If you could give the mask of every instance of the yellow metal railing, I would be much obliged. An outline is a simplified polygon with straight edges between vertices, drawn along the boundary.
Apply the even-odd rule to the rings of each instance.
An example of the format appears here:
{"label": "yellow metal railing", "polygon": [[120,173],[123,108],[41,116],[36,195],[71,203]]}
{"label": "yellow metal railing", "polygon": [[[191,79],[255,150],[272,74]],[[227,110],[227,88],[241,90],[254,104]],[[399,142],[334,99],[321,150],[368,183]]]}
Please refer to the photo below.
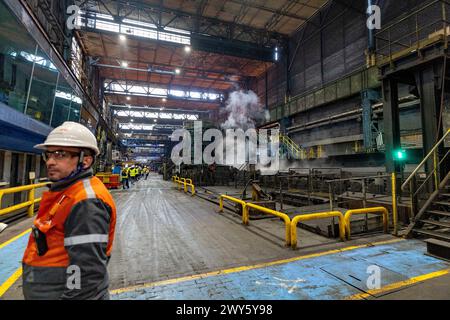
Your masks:
{"label": "yellow metal railing", "polygon": [[[450,137],[450,129],[448,129],[441,139],[437,142],[425,157],[404,182],[401,186],[401,191],[405,191],[409,184],[409,189],[412,213],[415,217],[421,209],[418,206],[418,197],[422,190],[428,186],[429,186],[431,192],[439,190],[440,179],[440,175],[439,171],[443,164],[449,161],[447,158],[450,154],[450,150],[447,150],[443,156],[439,157],[439,152],[440,148]],[[420,185],[416,185],[416,175],[420,169],[425,168],[427,163],[429,163],[431,172],[427,172],[425,178]],[[443,172],[444,176],[448,172]],[[430,183],[433,185],[431,189]],[[433,183],[429,182],[433,180]]]}
{"label": "yellow metal railing", "polygon": [[354,214],[361,214],[380,213],[383,217],[383,222],[384,232],[388,233],[388,212],[386,208],[382,207],[377,207],[348,210],[344,216],[341,212],[337,211],[323,212],[299,215],[296,216],[291,220],[287,214],[251,203],[226,195],[220,195],[219,200],[219,208],[218,212],[223,212],[223,203],[224,199],[237,203],[242,205],[242,221],[244,225],[249,225],[249,207],[259,211],[276,216],[284,220],[285,224],[285,239],[286,246],[291,246],[293,250],[297,248],[297,225],[300,221],[304,221],[337,217],[339,221],[339,233],[341,241],[345,241],[346,237],[350,239],[351,234],[350,230],[351,216]]}
{"label": "yellow metal railing", "polygon": [[[4,215],[28,207],[28,215],[29,217],[33,216],[34,212],[34,208],[35,204],[41,201],[41,198],[35,198],[35,189],[47,186],[51,182],[45,182],[47,183],[42,183],[29,185],[10,188],[4,189],[0,189],[0,215]],[[5,208],[1,209],[2,198],[4,194],[11,194],[23,191],[28,191],[28,200],[25,202]]]}
{"label": "yellow metal railing", "polygon": [[176,184],[174,185],[178,185],[178,190],[181,190],[183,184],[184,188],[184,192],[188,192],[188,187],[191,187],[191,191],[192,195],[195,195],[195,187],[192,181],[192,179],[180,178],[177,176],[172,176],[172,181]]}
{"label": "yellow metal railing", "polygon": [[182,184],[184,185],[186,183],[186,179],[184,178],[179,178],[178,181],[178,187],[180,191],[182,188]]}
{"label": "yellow metal railing", "polygon": [[367,214],[371,213],[375,214],[377,213],[382,214],[383,218],[383,222],[384,232],[388,234],[388,212],[386,208],[382,207],[371,207],[373,208],[368,208],[349,210],[346,212],[345,217],[346,236],[349,241],[351,238],[351,216],[355,214]]}
{"label": "yellow metal railing", "polygon": [[398,219],[397,200],[397,181],[396,174],[394,171],[391,175],[392,195],[392,213],[393,229],[394,227],[393,234],[398,237]]}
{"label": "yellow metal railing", "polygon": [[244,206],[243,211],[243,218],[244,224],[248,225],[249,223],[249,208],[252,208],[259,211],[269,214],[274,215],[284,220],[285,226],[285,245],[290,247],[291,243],[291,236],[290,227],[291,221],[288,215],[271,209],[250,203],[246,203]]}
{"label": "yellow metal railing", "polygon": [[292,219],[290,226],[291,232],[291,245],[292,249],[297,249],[297,226],[298,222],[312,220],[329,218],[334,217],[339,217],[339,229],[340,239],[345,242],[345,227],[346,229],[345,219],[344,215],[338,211],[332,211],[330,212],[326,212],[298,215]]}
{"label": "yellow metal railing", "polygon": [[220,195],[219,200],[219,211],[217,212],[223,212],[223,199],[226,199],[231,201],[242,205],[242,218],[243,224],[246,224],[246,222],[244,218],[244,208],[246,204],[246,202],[240,199],[235,198],[230,196],[224,195]]}
{"label": "yellow metal railing", "polygon": [[188,188],[190,185],[191,189],[191,192],[192,196],[195,195],[195,187],[192,183],[192,180],[190,179],[185,179],[187,180],[191,180],[191,183],[188,183],[186,180],[184,187],[184,192],[188,192]]}
{"label": "yellow metal railing", "polygon": [[306,157],[306,151],[300,147],[291,139],[287,136],[280,134],[279,137],[281,143],[283,143],[294,156],[297,159],[305,159]]}

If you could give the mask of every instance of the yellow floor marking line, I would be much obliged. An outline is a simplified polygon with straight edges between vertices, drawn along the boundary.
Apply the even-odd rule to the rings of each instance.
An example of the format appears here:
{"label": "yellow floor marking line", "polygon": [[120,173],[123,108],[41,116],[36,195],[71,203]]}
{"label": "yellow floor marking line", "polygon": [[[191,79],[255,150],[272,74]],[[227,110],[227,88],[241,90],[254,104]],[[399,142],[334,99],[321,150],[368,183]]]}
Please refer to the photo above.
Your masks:
{"label": "yellow floor marking line", "polygon": [[366,292],[347,297],[345,300],[359,300],[368,298],[368,297],[398,289],[403,287],[412,285],[421,282],[449,274],[450,273],[450,269],[446,269],[415,277],[402,281],[390,284],[382,288],[370,290]]}
{"label": "yellow floor marking line", "polygon": [[118,294],[122,293],[150,287],[173,284],[186,281],[215,276],[239,272],[278,265],[296,261],[318,257],[352,250],[369,247],[400,242],[406,239],[396,239],[385,241],[355,246],[351,246],[343,248],[302,256],[281,260],[249,266],[245,266],[234,268],[210,272],[207,273],[177,278],[144,284],[119,289],[111,290],[109,294]]}
{"label": "yellow floor marking line", "polygon": [[30,232],[31,232],[31,228],[30,228],[26,230],[20,234],[1,244],[0,245],[0,249],[1,249],[7,245],[13,242],[24,235]]}
{"label": "yellow floor marking line", "polygon": [[22,273],[22,267],[19,267],[14,273],[14,274],[9,277],[6,282],[1,285],[0,288],[0,297],[2,297],[7,290],[21,277]]}

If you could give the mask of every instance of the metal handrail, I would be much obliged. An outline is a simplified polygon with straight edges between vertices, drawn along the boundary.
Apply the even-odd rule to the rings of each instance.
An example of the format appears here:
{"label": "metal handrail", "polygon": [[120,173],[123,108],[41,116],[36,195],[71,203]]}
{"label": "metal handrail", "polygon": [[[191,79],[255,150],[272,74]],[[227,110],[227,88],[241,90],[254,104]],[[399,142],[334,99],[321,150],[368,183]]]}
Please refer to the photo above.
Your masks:
{"label": "metal handrail", "polygon": [[50,184],[50,181],[45,183],[34,184],[28,185],[15,187],[4,189],[0,189],[0,206],[1,208],[2,199],[4,194],[10,194],[25,191],[29,191],[28,196],[28,200],[19,204],[14,205],[0,210],[0,216],[28,207],[28,215],[29,217],[33,216],[34,212],[34,205],[42,200],[39,198],[35,198],[35,192],[34,194],[35,189],[40,188],[46,186]]}
{"label": "metal handrail", "polygon": [[429,8],[430,7],[431,7],[437,3],[443,3],[450,4],[450,3],[445,0],[436,0],[432,2],[431,2],[420,8],[419,8],[415,11],[414,11],[403,17],[399,20],[395,21],[389,25],[385,27],[378,32],[376,33],[382,33],[387,30],[388,30],[397,25],[398,25],[408,19]]}
{"label": "metal handrail", "polygon": [[[412,32],[403,35],[395,40],[384,39],[379,36],[377,36],[377,38],[389,43],[389,44],[378,48],[377,49],[378,53],[382,55],[384,55],[378,51],[381,51],[388,48],[389,48],[390,44],[395,44],[398,45],[402,46],[406,48],[412,47],[412,45],[407,45],[403,44],[399,41],[403,39],[411,39],[411,35],[417,34],[425,29],[432,27],[434,25],[442,23],[447,23],[447,25],[450,21],[440,19],[435,21],[421,27]],[[424,40],[418,39],[418,40],[419,42]],[[444,32],[446,32],[445,29]]]}
{"label": "metal handrail", "polygon": [[419,186],[413,194],[412,196],[414,197],[417,196],[422,189],[426,184],[431,177],[433,177],[433,175],[437,174],[437,170],[439,166],[440,166],[450,153],[450,149],[441,160],[438,164],[438,166],[434,168],[432,174],[431,174],[422,182],[421,186]]}
{"label": "metal handrail", "polygon": [[346,236],[349,241],[351,238],[351,223],[350,219],[353,214],[362,214],[377,213],[381,213],[383,217],[383,221],[384,231],[386,233],[388,233],[388,212],[386,208],[382,207],[373,207],[371,208],[355,209],[346,211],[345,216],[344,215],[345,220]]}
{"label": "metal handrail", "polygon": [[297,249],[297,226],[298,222],[318,219],[322,219],[334,217],[338,217],[339,221],[339,229],[340,239],[345,242],[345,217],[341,212],[337,211],[329,211],[331,212],[326,212],[314,213],[310,214],[298,215],[293,218],[291,222],[291,245],[292,249]]}
{"label": "metal handrail", "polygon": [[401,187],[401,190],[404,191],[406,187],[411,180],[419,170],[429,159],[435,152],[437,148],[441,145],[442,141],[443,143],[447,137],[450,133],[450,129],[448,129],[446,133],[443,136],[435,145],[429,152],[425,158],[424,158],[416,168],[404,182]]}
{"label": "metal handrail", "polygon": [[177,182],[178,182],[179,186],[179,190],[181,190],[181,184],[185,184],[184,185],[186,184],[186,179],[184,178],[179,178]]}
{"label": "metal handrail", "polygon": [[243,224],[248,224],[248,222],[246,222],[244,214],[244,208],[246,204],[246,202],[240,199],[236,198],[226,195],[220,195],[219,198],[219,211],[217,212],[223,212],[223,199],[227,199],[228,200],[242,205],[242,220]]}
{"label": "metal handrail", "polygon": [[381,178],[388,178],[392,176],[388,175],[377,175],[379,176],[374,176],[360,177],[356,177],[341,179],[327,180],[324,182],[329,183],[340,182],[356,180],[372,179]]}
{"label": "metal handrail", "polygon": [[[188,192],[188,187],[190,186],[191,188],[191,192],[193,197],[195,194],[195,186],[191,183],[187,183],[186,181],[184,188],[184,192]],[[190,180],[189,178],[188,180]]]}
{"label": "metal handrail", "polygon": [[305,152],[305,150],[294,142],[292,139],[285,135],[279,134],[279,138],[282,143],[286,145],[290,152],[293,153],[296,158],[303,158],[302,152]]}
{"label": "metal handrail", "polygon": [[291,231],[290,229],[291,221],[288,215],[268,208],[253,204],[254,203],[246,203],[243,209],[243,215],[246,223],[248,226],[249,216],[249,208],[252,208],[259,211],[269,214],[274,215],[284,220],[285,226],[285,244],[288,248],[291,244]]}

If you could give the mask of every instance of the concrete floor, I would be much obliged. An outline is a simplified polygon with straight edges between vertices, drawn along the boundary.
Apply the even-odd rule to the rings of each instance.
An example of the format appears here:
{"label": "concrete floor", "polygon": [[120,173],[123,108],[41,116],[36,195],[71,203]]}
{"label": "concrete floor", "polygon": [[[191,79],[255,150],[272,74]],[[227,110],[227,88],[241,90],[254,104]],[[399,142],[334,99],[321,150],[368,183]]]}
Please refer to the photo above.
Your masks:
{"label": "concrete floor", "polygon": [[[118,210],[117,227],[117,236],[110,264],[111,280],[111,288],[116,288],[216,270],[294,256],[299,254],[284,247],[284,224],[277,219],[251,221],[250,227],[243,227],[240,218],[229,213],[217,213],[218,206],[197,197],[193,198],[189,195],[172,188],[172,183],[161,181],[159,176],[153,175],[146,181],[140,181],[130,190],[113,191]],[[336,241],[304,231],[300,231],[300,245],[313,246]]]}
{"label": "concrete floor", "polygon": [[[140,181],[129,190],[112,190],[117,208],[117,221],[115,243],[109,267],[111,283],[111,290],[183,277],[199,275],[215,271],[245,266],[251,266],[323,252],[357,246],[371,246],[375,242],[396,240],[390,235],[381,234],[359,237],[347,242],[331,239],[299,229],[298,234],[299,250],[294,251],[284,246],[284,224],[277,218],[250,221],[250,226],[243,226],[240,217],[229,212],[217,213],[218,207],[210,202],[176,190],[171,182],[162,181],[160,176],[152,174],[147,181]],[[449,276],[447,275],[398,290],[377,297],[381,299],[450,299]],[[32,220],[28,219],[0,233],[0,244],[30,227]],[[15,283],[0,299],[22,299],[20,278]]]}

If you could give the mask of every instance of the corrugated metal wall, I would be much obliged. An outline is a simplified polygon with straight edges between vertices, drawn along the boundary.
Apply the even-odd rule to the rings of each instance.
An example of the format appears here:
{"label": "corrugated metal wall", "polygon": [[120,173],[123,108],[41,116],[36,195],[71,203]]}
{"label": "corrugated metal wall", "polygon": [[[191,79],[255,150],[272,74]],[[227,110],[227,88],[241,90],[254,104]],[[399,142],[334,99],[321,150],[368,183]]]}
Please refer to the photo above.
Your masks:
{"label": "corrugated metal wall", "polygon": [[[291,97],[295,96],[338,79],[363,67],[366,62],[365,51],[367,47],[368,34],[366,24],[366,1],[361,0],[357,1],[344,0],[340,1],[331,1],[297,32],[292,36],[289,45],[289,62],[286,61],[287,53],[282,51],[282,60],[268,70],[268,107],[272,108],[285,102],[286,90],[286,62],[290,67],[289,83]],[[388,25],[393,21],[407,15],[421,6],[432,1],[408,0],[380,0],[373,3],[380,5],[382,28]],[[259,96],[262,102],[266,100],[265,81],[265,73],[256,80],[257,85],[251,87]],[[398,28],[394,33],[405,34],[414,29],[416,23],[410,23],[409,27]],[[428,14],[435,18],[436,15],[432,9]],[[428,15],[420,18],[426,20]],[[436,13],[439,8],[436,4]]]}

